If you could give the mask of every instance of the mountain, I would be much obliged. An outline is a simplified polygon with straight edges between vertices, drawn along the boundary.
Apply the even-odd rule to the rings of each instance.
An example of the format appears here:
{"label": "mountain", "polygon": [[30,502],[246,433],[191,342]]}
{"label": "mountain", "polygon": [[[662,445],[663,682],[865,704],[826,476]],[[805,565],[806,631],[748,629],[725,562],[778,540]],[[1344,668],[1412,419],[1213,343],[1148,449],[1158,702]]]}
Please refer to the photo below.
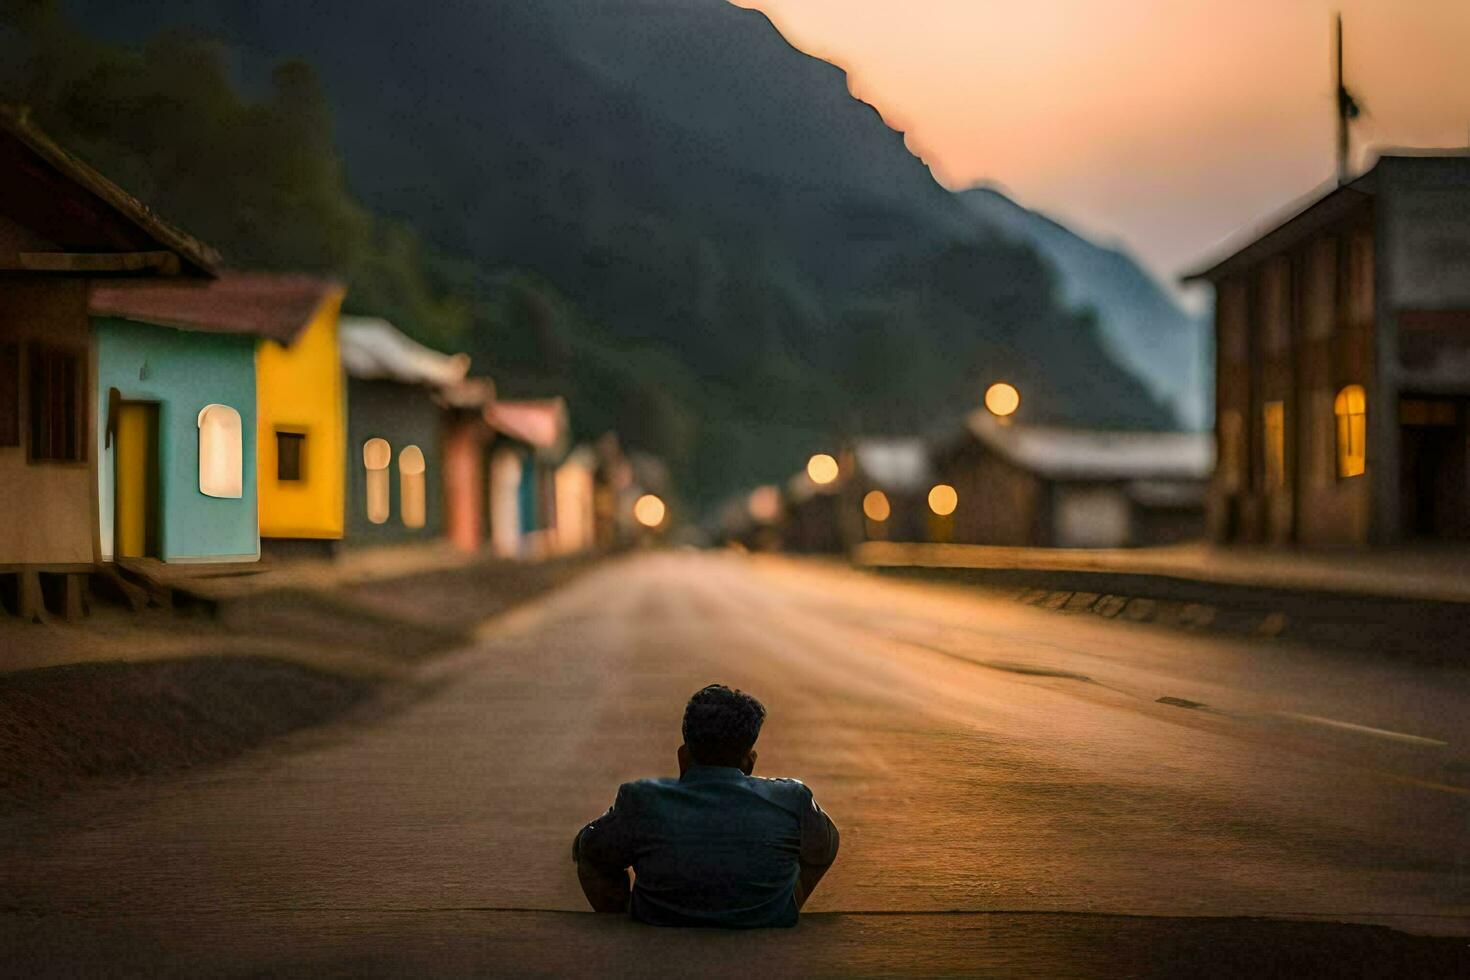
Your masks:
{"label": "mountain", "polygon": [[1038,250],[1055,268],[1064,301],[1074,308],[1094,310],[1106,348],[1118,361],[1140,376],[1154,393],[1172,407],[1186,426],[1197,429],[1207,424],[1209,334],[1207,318],[1189,314],[1125,251],[1100,245],[1081,236],[1054,219],[1018,204],[994,186],[981,185],[957,193],[962,203],[987,229],[999,229]]}
{"label": "mountain", "polygon": [[[178,27],[208,36],[248,92],[265,92],[280,62],[299,58],[319,79],[350,191],[373,213],[412,227],[434,251],[463,261],[455,275],[431,277],[464,298],[468,322],[458,343],[511,394],[566,393],[581,436],[615,426],[632,446],[669,457],[688,496],[706,502],[738,487],[785,477],[811,452],[846,434],[914,431],[974,406],[986,382],[1004,376],[1024,388],[1029,418],[1122,427],[1171,426],[1173,414],[1107,347],[1096,323],[1061,300],[1056,274],[1031,246],[957,204],[871,107],[851,97],[843,71],[794,49],[762,14],[716,0],[443,0],[415,6],[392,0],[154,0],[147,4],[65,0],[63,10],[89,34],[139,47]],[[177,137],[159,127],[134,127],[163,142]]]}

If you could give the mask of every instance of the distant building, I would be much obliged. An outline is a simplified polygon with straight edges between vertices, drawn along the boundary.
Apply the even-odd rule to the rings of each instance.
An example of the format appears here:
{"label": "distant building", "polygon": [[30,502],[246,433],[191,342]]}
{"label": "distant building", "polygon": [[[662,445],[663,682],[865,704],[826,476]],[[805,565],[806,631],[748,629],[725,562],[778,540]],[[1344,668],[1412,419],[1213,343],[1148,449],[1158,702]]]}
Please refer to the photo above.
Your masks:
{"label": "distant building", "polygon": [[1387,155],[1367,174],[1325,194],[1189,279],[1209,281],[1216,288],[1216,422],[1220,458],[1211,489],[1210,527],[1218,540],[1352,546],[1415,538],[1470,538],[1470,190],[1470,159],[1462,155]]}
{"label": "distant building", "polygon": [[485,420],[485,409],[495,398],[494,383],[485,378],[467,378],[441,392],[445,410],[443,478],[444,482],[444,520],[446,537],[457,550],[472,554],[479,551],[486,541],[489,524],[488,466],[486,450],[495,434]]}
{"label": "distant building", "polygon": [[444,354],[417,343],[381,318],[342,317],[339,327],[341,358],[347,375],[348,429],[346,544],[360,544],[432,539],[444,533],[444,451],[448,418],[444,393],[462,384],[469,369],[469,356]]}
{"label": "distant building", "polygon": [[858,440],[853,447],[855,493],[849,494],[848,509],[854,520],[862,520],[863,540],[919,541],[925,538],[928,514],[927,495],[934,482],[929,444],[922,437],[872,438]]}
{"label": "distant building", "polygon": [[935,451],[935,481],[954,487],[957,497],[950,539],[958,543],[1021,546],[1103,548],[1173,543],[1204,535],[1204,495],[1213,463],[1213,440],[1209,434],[1069,429],[1004,422],[981,408],[967,418],[965,435]]}
{"label": "distant building", "polygon": [[25,619],[45,617],[47,592],[54,610],[71,615],[81,612],[83,576],[101,559],[96,505],[98,429],[93,409],[98,384],[87,293],[92,279],[187,280],[211,277],[217,257],[209,248],[163,222],[146,207],[41,134],[23,112],[0,110],[0,273],[5,281],[0,291],[0,498],[5,501],[0,525],[0,577],[12,578],[3,591]]}
{"label": "distant building", "polygon": [[498,435],[490,450],[490,534],[492,550],[499,557],[541,557],[553,553],[556,506],[555,470],[566,451],[570,423],[563,398],[517,401],[494,401],[484,407],[485,422]]}

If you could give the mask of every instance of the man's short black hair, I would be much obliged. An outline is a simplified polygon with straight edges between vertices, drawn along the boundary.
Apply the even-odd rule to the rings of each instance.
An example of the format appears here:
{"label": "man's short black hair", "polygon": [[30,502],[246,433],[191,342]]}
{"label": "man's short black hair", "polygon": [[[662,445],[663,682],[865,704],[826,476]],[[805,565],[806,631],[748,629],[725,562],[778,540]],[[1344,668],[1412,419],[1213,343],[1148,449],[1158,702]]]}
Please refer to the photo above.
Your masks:
{"label": "man's short black hair", "polygon": [[695,763],[703,765],[738,766],[753,747],[759,735],[766,712],[764,706],[753,696],[720,684],[712,684],[701,689],[692,696],[685,710],[681,732]]}

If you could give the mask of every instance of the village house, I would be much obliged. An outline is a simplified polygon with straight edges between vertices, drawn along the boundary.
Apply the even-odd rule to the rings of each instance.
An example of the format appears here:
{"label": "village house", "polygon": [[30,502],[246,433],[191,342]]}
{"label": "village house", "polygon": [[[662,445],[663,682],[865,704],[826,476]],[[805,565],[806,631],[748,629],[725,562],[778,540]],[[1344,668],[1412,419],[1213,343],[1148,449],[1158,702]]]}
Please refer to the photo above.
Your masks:
{"label": "village house", "polygon": [[495,435],[485,420],[485,407],[495,400],[494,382],[486,378],[466,378],[440,391],[444,407],[443,465],[445,533],[452,546],[462,552],[472,554],[479,551],[485,543],[489,524],[488,464],[486,450]]}
{"label": "village house", "polygon": [[345,542],[351,545],[436,538],[445,532],[444,450],[449,412],[442,393],[462,384],[470,366],[467,354],[445,354],[415,342],[383,318],[343,317],[339,327],[342,362],[348,378],[348,502]]}
{"label": "village house", "polygon": [[[99,290],[91,303],[104,356],[99,365],[108,387],[99,393],[98,414],[108,438],[98,485],[104,554],[157,557],[169,561],[235,561],[255,558],[267,539],[307,539],[317,546],[341,539],[343,526],[345,409],[336,331],[342,288],[310,276],[230,271],[197,288],[138,286]],[[254,458],[235,475],[233,448],[226,456],[212,452],[237,440]]]}
{"label": "village house", "polygon": [[564,399],[558,398],[517,401],[495,401],[485,405],[484,420],[498,436],[491,447],[489,468],[490,534],[493,553],[503,558],[540,557],[552,553],[556,510],[555,469],[565,453],[570,429]]}
{"label": "village house", "polygon": [[1470,189],[1470,159],[1462,154],[1383,155],[1369,172],[1318,197],[1218,261],[1186,278],[1212,283],[1216,296],[1216,421],[1220,457],[1211,489],[1210,528],[1216,540],[1345,546],[1470,537]]}
{"label": "village house", "polygon": [[983,408],[968,415],[965,434],[934,453],[935,480],[954,489],[955,498],[950,539],[958,543],[1021,546],[1098,548],[1169,544],[1204,535],[1204,497],[1214,457],[1213,439],[1208,433],[1090,430],[1026,425],[997,418]]}
{"label": "village house", "polygon": [[102,560],[156,558],[168,562],[241,562],[260,558],[255,448],[256,435],[255,322],[216,308],[217,316],[172,321],[134,312],[147,293],[116,286],[99,286],[90,298],[97,355],[95,422],[99,433],[97,494],[100,549]]}
{"label": "village house", "polygon": [[81,612],[84,578],[101,558],[97,502],[99,429],[94,412],[97,364],[88,309],[88,291],[94,279],[189,281],[211,277],[218,258],[209,248],[170,226],[129,195],[46,138],[21,110],[0,110],[0,343],[0,488],[6,516],[0,522],[0,587],[7,605],[28,619],[45,618],[48,592],[52,608],[71,616]]}
{"label": "village house", "polygon": [[934,482],[929,446],[924,439],[917,437],[862,438],[854,444],[852,453],[854,464],[852,501],[848,510],[862,514],[863,540],[917,541],[925,538],[928,516],[927,495]]}

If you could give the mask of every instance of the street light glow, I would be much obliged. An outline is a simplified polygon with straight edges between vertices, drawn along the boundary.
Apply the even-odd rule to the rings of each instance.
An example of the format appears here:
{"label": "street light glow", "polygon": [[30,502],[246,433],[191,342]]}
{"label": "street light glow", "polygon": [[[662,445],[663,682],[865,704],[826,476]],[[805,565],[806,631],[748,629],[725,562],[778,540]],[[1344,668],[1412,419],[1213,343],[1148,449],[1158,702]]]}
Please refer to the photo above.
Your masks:
{"label": "street light glow", "polygon": [[956,510],[958,500],[956,491],[952,486],[945,484],[938,484],[931,489],[928,496],[928,504],[935,515],[942,517],[949,516]]}
{"label": "street light glow", "polygon": [[872,490],[864,497],[862,505],[865,516],[876,523],[881,523],[887,520],[891,513],[891,506],[886,494],[878,490]]}
{"label": "street light glow", "polygon": [[659,527],[665,520],[667,509],[665,504],[658,496],[651,494],[645,494],[636,501],[634,508],[634,515],[637,521],[645,527],[652,529]]}
{"label": "street light glow", "polygon": [[984,397],[985,406],[994,415],[1001,418],[1009,417],[1016,412],[1020,403],[1020,395],[1017,389],[1009,383],[1003,382],[998,382],[991,385],[987,390]]}
{"label": "street light glow", "polygon": [[839,465],[834,457],[824,453],[812,455],[807,465],[807,473],[814,484],[821,485],[828,485],[836,480],[840,471]]}
{"label": "street light glow", "polygon": [[780,490],[775,486],[767,485],[758,488],[751,493],[748,502],[748,509],[752,518],[761,523],[768,524],[775,522],[780,517],[781,507],[781,501]]}

